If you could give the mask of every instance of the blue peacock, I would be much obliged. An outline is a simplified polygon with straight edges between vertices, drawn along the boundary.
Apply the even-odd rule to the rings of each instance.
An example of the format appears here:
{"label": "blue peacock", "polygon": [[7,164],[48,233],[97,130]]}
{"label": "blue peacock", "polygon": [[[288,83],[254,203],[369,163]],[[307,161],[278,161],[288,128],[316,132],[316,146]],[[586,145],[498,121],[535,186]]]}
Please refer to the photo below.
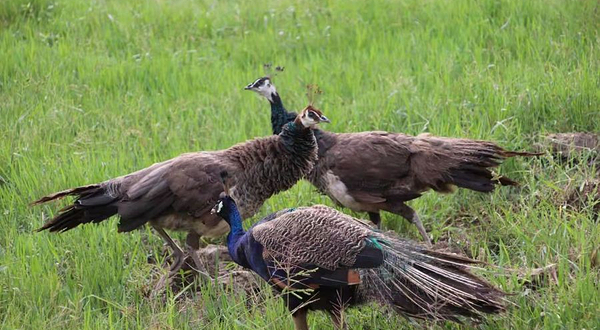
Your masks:
{"label": "blue peacock", "polygon": [[319,205],[282,210],[266,217],[246,231],[242,228],[242,218],[234,200],[228,195],[227,172],[223,172],[224,193],[212,210],[229,224],[231,229],[227,237],[227,246],[232,259],[241,266],[251,269],[281,293],[287,307],[292,314],[296,330],[308,330],[307,311],[312,310],[322,310],[328,312],[337,329],[345,329],[342,312],[345,308],[370,302],[376,302],[391,309],[404,316],[426,319],[459,321],[463,317],[478,319],[487,313],[498,313],[504,311],[504,293],[469,271],[480,262],[455,255],[432,251],[416,243],[374,230],[363,221],[346,215],[326,206]]}

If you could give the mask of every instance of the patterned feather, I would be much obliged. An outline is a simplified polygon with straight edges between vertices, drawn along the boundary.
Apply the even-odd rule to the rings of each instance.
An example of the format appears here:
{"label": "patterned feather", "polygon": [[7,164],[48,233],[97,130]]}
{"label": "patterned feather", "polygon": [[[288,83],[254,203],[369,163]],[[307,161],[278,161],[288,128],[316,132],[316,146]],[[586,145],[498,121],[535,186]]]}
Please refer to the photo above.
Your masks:
{"label": "patterned feather", "polygon": [[418,318],[441,319],[458,321],[457,316],[464,316],[474,318],[479,318],[485,313],[496,313],[504,311],[503,293],[469,271],[478,262],[442,253],[434,253],[412,242],[387,236],[379,239],[385,239],[384,248],[384,264],[377,268],[360,270],[361,284],[358,291],[359,299],[366,301],[374,301],[392,308],[398,312],[405,315]]}
{"label": "patterned feather", "polygon": [[276,221],[270,221],[253,227],[252,235],[264,248],[264,254],[281,264],[298,266],[307,265],[315,265],[330,270],[334,270],[341,266],[350,267],[355,263],[357,254],[364,248],[366,238],[370,235],[371,231],[367,225],[351,217],[323,205],[318,205],[311,207],[299,208],[293,211],[284,213],[276,218]]}
{"label": "patterned feather", "polygon": [[324,310],[334,315],[340,311],[340,304],[350,306],[371,302],[376,302],[403,315],[418,318],[460,321],[461,317],[477,319],[488,313],[498,313],[504,311],[504,293],[470,271],[480,262],[465,257],[433,251],[413,242],[399,238],[392,234],[375,231],[364,222],[322,205],[289,209],[270,215],[245,232],[241,226],[241,219],[232,198],[227,197],[221,203],[218,214],[230,224],[232,230],[228,238],[229,251],[234,261],[253,270],[284,294],[285,302],[297,321],[302,322],[302,315],[308,310]]}

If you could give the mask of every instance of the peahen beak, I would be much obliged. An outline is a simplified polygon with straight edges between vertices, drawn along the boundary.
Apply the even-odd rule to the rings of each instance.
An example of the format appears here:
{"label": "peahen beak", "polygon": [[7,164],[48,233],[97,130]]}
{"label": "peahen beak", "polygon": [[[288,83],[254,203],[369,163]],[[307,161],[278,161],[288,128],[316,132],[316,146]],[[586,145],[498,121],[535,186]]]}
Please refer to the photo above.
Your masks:
{"label": "peahen beak", "polygon": [[331,122],[326,116],[322,115],[320,117],[320,122],[331,123]]}
{"label": "peahen beak", "polygon": [[252,90],[253,88],[252,89],[252,84],[247,85],[244,89],[245,90]]}

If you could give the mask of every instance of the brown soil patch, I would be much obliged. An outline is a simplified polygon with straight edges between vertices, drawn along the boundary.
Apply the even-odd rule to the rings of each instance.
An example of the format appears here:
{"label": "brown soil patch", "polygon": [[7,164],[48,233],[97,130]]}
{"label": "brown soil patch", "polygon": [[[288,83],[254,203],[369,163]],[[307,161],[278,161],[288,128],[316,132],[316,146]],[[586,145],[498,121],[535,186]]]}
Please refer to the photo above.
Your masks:
{"label": "brown soil patch", "polygon": [[[191,257],[187,257],[186,261],[181,270],[181,275],[171,279],[169,283],[173,294],[181,294],[182,298],[200,289],[200,285],[193,285],[209,281],[223,288],[223,290],[237,294],[243,294],[250,298],[255,299],[258,293],[261,279],[254,273],[234,263],[229,255],[226,246],[216,245],[212,244],[198,250],[198,255],[203,267],[200,275],[195,269],[195,265]],[[162,271],[157,278],[156,282],[160,276],[165,275]],[[148,262],[154,263],[152,259]],[[153,292],[148,293],[150,296]]]}
{"label": "brown soil patch", "polygon": [[567,195],[564,203],[576,210],[584,210],[589,207],[592,208],[593,215],[597,220],[600,213],[600,178],[594,178],[583,182],[579,186],[573,187],[567,190]]}
{"label": "brown soil patch", "polygon": [[548,150],[556,157],[562,160],[567,160],[590,156],[590,162],[596,162],[600,161],[600,135],[592,133],[587,133],[576,132],[572,133],[556,133],[547,135],[541,145],[537,145],[540,151]]}

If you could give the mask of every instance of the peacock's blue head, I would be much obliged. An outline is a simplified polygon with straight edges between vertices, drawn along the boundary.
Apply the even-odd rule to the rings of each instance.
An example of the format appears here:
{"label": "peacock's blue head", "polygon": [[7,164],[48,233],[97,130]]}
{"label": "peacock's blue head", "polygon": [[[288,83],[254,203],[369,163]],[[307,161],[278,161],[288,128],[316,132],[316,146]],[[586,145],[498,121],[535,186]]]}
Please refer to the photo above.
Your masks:
{"label": "peacock's blue head", "polygon": [[230,196],[226,195],[220,198],[212,209],[210,214],[215,214],[219,216],[224,219],[228,223],[230,223],[231,217],[233,214],[237,214],[237,206],[234,200]]}
{"label": "peacock's blue head", "polygon": [[270,77],[262,77],[247,85],[244,89],[253,91],[264,97],[268,99],[270,103],[274,102],[274,96],[278,95],[277,91],[275,87],[272,83]]}

